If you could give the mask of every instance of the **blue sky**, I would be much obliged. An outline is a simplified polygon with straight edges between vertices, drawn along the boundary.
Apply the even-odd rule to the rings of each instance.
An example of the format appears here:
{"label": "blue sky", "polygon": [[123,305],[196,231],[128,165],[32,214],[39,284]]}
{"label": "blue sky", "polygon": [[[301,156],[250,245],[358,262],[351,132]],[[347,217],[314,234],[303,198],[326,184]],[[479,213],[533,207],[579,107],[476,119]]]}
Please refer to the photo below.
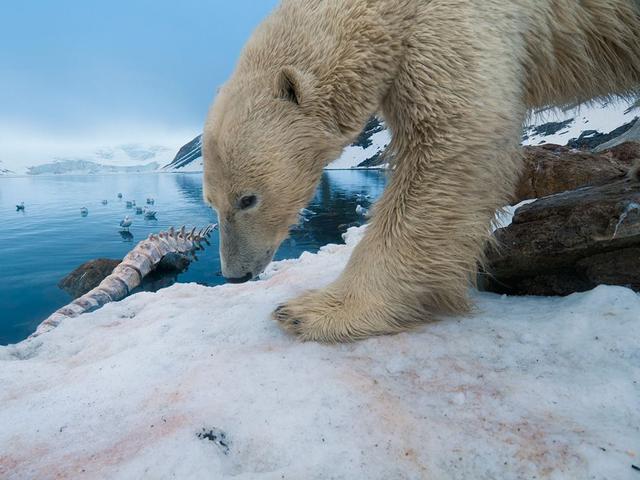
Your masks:
{"label": "blue sky", "polygon": [[137,129],[148,132],[199,131],[208,107],[217,88],[230,74],[241,49],[251,32],[276,4],[276,0],[102,0],[26,0],[6,3],[2,9],[0,36],[0,128],[8,138],[9,131],[47,138],[69,143],[76,137],[97,136],[106,131],[113,139],[120,135],[129,140]]}

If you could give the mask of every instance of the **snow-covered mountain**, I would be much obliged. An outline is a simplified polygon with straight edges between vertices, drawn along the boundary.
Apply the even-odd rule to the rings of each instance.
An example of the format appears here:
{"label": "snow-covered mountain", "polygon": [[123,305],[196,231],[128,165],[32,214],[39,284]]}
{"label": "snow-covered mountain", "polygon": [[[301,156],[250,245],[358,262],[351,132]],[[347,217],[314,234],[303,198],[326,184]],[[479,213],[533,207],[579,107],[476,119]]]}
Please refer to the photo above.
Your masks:
{"label": "snow-covered mountain", "polygon": [[523,133],[523,145],[538,145],[547,143],[563,145],[568,145],[574,148],[591,149],[620,135],[631,128],[640,114],[638,102],[620,100],[603,103],[584,104],[572,109],[551,109],[539,112],[534,112]]}
{"label": "snow-covered mountain", "polygon": [[[180,148],[174,156],[176,142],[172,145],[129,143],[108,147],[70,147],[54,144],[30,155],[25,155],[19,142],[10,154],[0,151],[4,164],[0,162],[0,175],[15,174],[85,174],[149,171],[164,165],[160,170],[171,172],[202,172],[202,136],[198,135]],[[536,145],[552,143],[590,150],[632,129],[640,115],[640,101],[621,101],[587,104],[571,109],[550,109],[533,113],[523,130],[522,145]],[[378,168],[387,163],[384,153],[390,141],[390,133],[382,121],[373,117],[353,144],[345,148],[341,156],[329,165],[326,169]]]}
{"label": "snow-covered mountain", "polygon": [[202,159],[202,153],[201,149],[202,145],[202,135],[198,135],[188,143],[182,146],[172,161],[163,167],[163,170],[172,171],[188,172],[195,171],[202,171],[203,166]]}
{"label": "snow-covered mountain", "polygon": [[[378,166],[384,162],[382,155],[390,140],[390,135],[384,124],[374,116],[367,124],[362,132],[353,144],[345,148],[340,158],[330,164],[327,169],[369,168]],[[203,169],[201,148],[202,144],[202,135],[199,135],[182,147],[171,162],[163,167],[164,171],[183,172],[199,172]]]}
{"label": "snow-covered mountain", "polygon": [[354,143],[346,147],[339,158],[325,167],[330,170],[338,169],[365,168],[376,168],[386,163],[383,154],[391,139],[390,133],[385,124],[375,117],[372,117]]}
{"label": "snow-covered mountain", "polygon": [[9,148],[0,150],[0,157],[4,163],[0,163],[0,174],[34,175],[51,174],[85,174],[108,173],[128,173],[157,170],[161,165],[165,164],[170,160],[175,149],[175,144],[166,145],[139,143],[129,143],[112,146],[103,146],[87,143],[65,143],[64,141],[48,143],[29,145],[26,140],[22,141],[16,140]]}
{"label": "snow-covered mountain", "polygon": [[156,171],[160,165],[156,162],[152,162],[141,165],[107,165],[81,159],[61,159],[54,162],[36,166],[28,167],[27,172],[28,175],[73,174],[79,175],[88,174],[123,173],[139,173]]}
{"label": "snow-covered mountain", "polygon": [[4,162],[0,161],[0,175],[6,175],[14,173],[12,171],[5,168],[4,169],[3,163]]}
{"label": "snow-covered mountain", "polygon": [[[551,143],[570,146],[583,149],[591,149],[622,134],[631,128],[640,114],[640,106],[639,102],[621,100],[602,103],[585,104],[572,109],[550,109],[531,113],[531,117],[523,129],[522,145],[536,145]],[[327,167],[327,169],[376,168],[385,165],[384,152],[390,141],[390,133],[382,121],[373,116],[355,142],[344,150],[341,156]],[[164,171],[185,172],[196,172],[202,170],[201,146],[203,141],[199,135],[181,148],[172,161],[163,167]]]}

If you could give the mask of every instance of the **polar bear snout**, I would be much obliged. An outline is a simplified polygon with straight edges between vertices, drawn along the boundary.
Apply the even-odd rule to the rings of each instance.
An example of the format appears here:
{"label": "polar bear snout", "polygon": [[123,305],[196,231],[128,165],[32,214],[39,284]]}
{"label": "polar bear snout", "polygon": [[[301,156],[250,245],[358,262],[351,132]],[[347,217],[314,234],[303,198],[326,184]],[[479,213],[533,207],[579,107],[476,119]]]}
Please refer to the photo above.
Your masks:
{"label": "polar bear snout", "polygon": [[229,283],[242,283],[248,281],[262,273],[270,262],[276,249],[257,232],[240,228],[236,225],[227,224],[220,227],[220,257],[222,274]]}

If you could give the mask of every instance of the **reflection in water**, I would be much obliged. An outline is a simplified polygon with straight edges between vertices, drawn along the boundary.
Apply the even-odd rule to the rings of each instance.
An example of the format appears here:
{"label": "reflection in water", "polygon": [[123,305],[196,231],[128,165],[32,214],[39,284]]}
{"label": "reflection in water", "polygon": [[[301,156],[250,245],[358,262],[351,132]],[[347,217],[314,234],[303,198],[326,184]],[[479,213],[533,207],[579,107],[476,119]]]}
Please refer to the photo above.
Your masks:
{"label": "reflection in water", "polygon": [[177,189],[183,196],[186,201],[192,204],[203,204],[204,200],[203,201],[202,177],[198,174],[178,174],[173,176]]}
{"label": "reflection in water", "polygon": [[[201,227],[217,221],[215,214],[203,201],[201,174],[145,174],[140,175],[64,176],[0,178],[0,220],[4,229],[0,244],[3,259],[0,277],[0,309],[8,314],[0,315],[0,344],[12,343],[26,338],[43,318],[71,300],[68,295],[57,287],[58,281],[84,262],[97,258],[122,259],[136,242],[155,232],[166,230],[171,226]],[[349,225],[361,224],[365,219],[356,213],[357,203],[369,209],[370,203],[364,196],[379,197],[387,178],[382,171],[325,171],[301,223],[291,229],[291,237],[284,242],[276,254],[276,259],[296,258],[304,251],[314,252],[327,243],[342,243],[341,236]],[[211,246],[198,253],[199,261],[191,263],[188,270],[172,278],[161,279],[145,288],[155,289],[175,281],[217,285],[225,282],[220,275],[217,234],[211,237]],[[127,209],[126,201],[144,204],[147,198],[153,198],[158,220],[145,219],[143,215],[132,215],[131,232],[121,231],[120,222],[131,210]],[[91,214],[80,218],[77,210],[85,205]],[[26,206],[25,211],[16,211],[16,207],[23,200]]]}
{"label": "reflection in water", "polygon": [[121,237],[124,242],[132,243],[134,238],[132,233],[130,231],[120,230],[119,233]]}

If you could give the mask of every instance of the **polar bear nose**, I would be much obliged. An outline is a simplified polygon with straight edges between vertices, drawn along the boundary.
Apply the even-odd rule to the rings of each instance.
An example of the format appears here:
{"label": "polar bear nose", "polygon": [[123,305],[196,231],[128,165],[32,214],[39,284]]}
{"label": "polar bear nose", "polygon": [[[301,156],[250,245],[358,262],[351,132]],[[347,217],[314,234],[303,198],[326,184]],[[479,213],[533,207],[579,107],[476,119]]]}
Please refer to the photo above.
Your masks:
{"label": "polar bear nose", "polygon": [[225,277],[225,280],[229,283],[243,283],[248,281],[252,279],[253,277],[252,273],[250,272],[249,272],[244,275],[245,276],[232,278]]}

